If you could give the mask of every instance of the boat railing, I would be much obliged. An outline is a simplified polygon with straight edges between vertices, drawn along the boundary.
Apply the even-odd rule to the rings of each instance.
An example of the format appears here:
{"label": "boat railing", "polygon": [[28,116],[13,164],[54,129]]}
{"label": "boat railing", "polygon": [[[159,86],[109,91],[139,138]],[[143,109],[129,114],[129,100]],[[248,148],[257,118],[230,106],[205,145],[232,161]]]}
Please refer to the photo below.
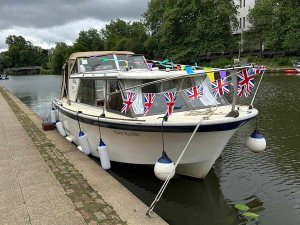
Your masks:
{"label": "boat railing", "polygon": [[[192,74],[183,74],[170,77],[166,78],[164,78],[149,82],[142,84],[137,85],[121,89],[122,90],[117,90],[113,92],[107,93],[108,97],[110,95],[114,95],[129,90],[136,88],[148,86],[150,85],[159,83],[171,80],[187,77],[193,77],[204,76],[208,73],[218,72],[223,71],[236,71],[248,68],[253,68],[253,66],[242,66],[238,67],[234,67],[228,68],[216,69],[198,72],[196,72]],[[230,73],[229,77],[236,75],[237,72],[235,72],[231,74]]]}

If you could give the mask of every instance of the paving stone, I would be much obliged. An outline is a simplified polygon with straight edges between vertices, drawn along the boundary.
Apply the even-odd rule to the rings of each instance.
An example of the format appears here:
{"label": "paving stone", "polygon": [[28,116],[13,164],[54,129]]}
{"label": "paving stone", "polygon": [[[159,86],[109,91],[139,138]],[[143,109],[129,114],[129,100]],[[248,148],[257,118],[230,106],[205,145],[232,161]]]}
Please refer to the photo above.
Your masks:
{"label": "paving stone", "polygon": [[11,174],[4,174],[6,175],[1,175],[0,184],[0,192],[3,191],[8,190],[12,190],[20,188],[19,179],[18,181],[17,177],[11,177]]}
{"label": "paving stone", "polygon": [[110,214],[112,211],[113,210],[109,207],[105,207],[104,209],[103,207],[103,212],[106,214]]}
{"label": "paving stone", "polygon": [[39,202],[35,204],[29,205],[27,205],[27,208],[30,215],[32,221],[40,221],[41,219],[45,220],[49,220],[54,217],[67,213],[74,210],[75,209],[71,201],[66,197],[58,197],[53,199]]}
{"label": "paving stone", "polygon": [[98,198],[97,197],[96,202],[98,204],[102,204],[100,205],[105,204],[106,204],[102,199]]}
{"label": "paving stone", "polygon": [[40,202],[47,201],[56,198],[60,197],[64,197],[65,193],[62,187],[57,183],[50,182],[52,183],[45,183],[29,186],[22,189],[23,195],[25,200],[28,205],[36,204]]}
{"label": "paving stone", "polygon": [[97,219],[101,221],[107,218],[106,217],[101,211],[97,211],[99,212],[95,212],[94,214],[97,218]]}
{"label": "paving stone", "polygon": [[0,209],[0,223],[4,225],[30,225],[30,218],[26,209],[26,205],[24,204],[20,205],[19,205],[12,208],[10,207]]}
{"label": "paving stone", "polygon": [[10,189],[3,191],[0,192],[0,208],[6,207],[10,207],[12,208],[16,206],[24,204],[24,199],[22,195],[21,189],[19,187],[18,189],[10,190]]}
{"label": "paving stone", "polygon": [[69,211],[71,212],[64,213],[57,216],[55,216],[51,218],[44,217],[38,220],[31,221],[32,223],[30,224],[35,225],[86,225],[86,224],[80,214],[76,211]]}
{"label": "paving stone", "polygon": [[23,188],[27,187],[44,183],[50,183],[48,182],[56,183],[56,182],[53,175],[48,172],[45,172],[37,171],[26,175],[27,176],[21,176],[19,177],[19,181],[21,185],[22,189]]}

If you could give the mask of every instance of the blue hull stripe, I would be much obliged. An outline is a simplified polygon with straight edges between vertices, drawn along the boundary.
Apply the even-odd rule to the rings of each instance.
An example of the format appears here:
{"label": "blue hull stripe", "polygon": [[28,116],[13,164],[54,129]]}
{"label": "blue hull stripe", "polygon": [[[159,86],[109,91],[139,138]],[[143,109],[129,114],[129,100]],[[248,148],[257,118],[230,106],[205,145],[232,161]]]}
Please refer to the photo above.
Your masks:
{"label": "blue hull stripe", "polygon": [[[131,131],[154,132],[161,132],[161,126],[152,126],[136,125],[132,125],[109,122],[106,122],[100,121],[100,126],[102,127],[114,129],[126,130]],[[229,123],[218,124],[208,125],[202,125],[198,128],[197,132],[208,132],[223,131],[232,130],[237,128],[248,122],[248,121],[252,119],[253,118],[249,118],[247,119],[233,122]],[[168,126],[166,121],[164,128],[164,132],[184,133],[189,132],[193,132],[195,128],[195,126]],[[96,126],[98,126],[98,121],[96,116],[95,120],[81,117],[80,114],[78,115],[80,123],[84,123]],[[77,121],[77,117],[73,114],[63,110],[59,107],[59,112],[70,118],[71,118]]]}

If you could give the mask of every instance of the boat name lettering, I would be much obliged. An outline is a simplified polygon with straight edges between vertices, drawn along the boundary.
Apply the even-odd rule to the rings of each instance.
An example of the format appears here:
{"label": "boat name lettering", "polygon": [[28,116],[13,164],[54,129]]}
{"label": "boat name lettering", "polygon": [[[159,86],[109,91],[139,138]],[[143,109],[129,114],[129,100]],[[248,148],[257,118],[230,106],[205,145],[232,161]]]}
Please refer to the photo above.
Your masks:
{"label": "boat name lettering", "polygon": [[125,131],[113,130],[114,134],[118,135],[127,136],[140,136],[140,134],[136,132],[132,131]]}

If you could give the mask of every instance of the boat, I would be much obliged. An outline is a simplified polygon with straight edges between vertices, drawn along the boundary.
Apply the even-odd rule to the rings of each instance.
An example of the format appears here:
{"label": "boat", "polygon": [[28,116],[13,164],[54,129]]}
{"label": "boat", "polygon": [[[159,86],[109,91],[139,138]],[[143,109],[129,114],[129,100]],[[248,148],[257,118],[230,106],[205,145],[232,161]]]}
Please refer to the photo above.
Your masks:
{"label": "boat", "polygon": [[300,61],[298,60],[293,60],[292,62],[294,69],[298,72],[296,73],[300,73]]}
{"label": "boat", "polygon": [[10,78],[6,75],[2,75],[4,76],[0,75],[0,80],[8,80]]}
{"label": "boat", "polygon": [[[258,110],[251,106],[245,105],[238,105],[236,101],[238,97],[232,97],[232,103],[228,101],[229,95],[216,98],[212,92],[211,81],[206,71],[199,67],[192,67],[192,74],[180,67],[174,69],[170,63],[162,70],[153,67],[149,68],[149,64],[143,55],[139,55],[129,51],[99,51],[95,52],[78,52],[71,55],[64,66],[60,97],[52,101],[52,109],[57,111],[57,120],[61,122],[68,139],[80,147],[81,142],[79,133],[83,131],[87,138],[91,156],[100,157],[97,148],[100,136],[106,144],[110,161],[131,164],[140,164],[153,166],[162,155],[162,145],[164,145],[163,151],[170,159],[177,160],[193,132],[196,132],[187,149],[176,169],[175,173],[197,178],[204,178],[220,155],[233,134],[243,125],[257,116]],[[247,67],[241,67],[221,69],[214,69],[210,72],[226,71],[231,84],[236,87],[238,71]],[[201,86],[203,93],[201,98],[190,101],[184,90],[197,85]],[[146,114],[144,108],[144,93],[155,93],[156,97]],[[176,100],[166,103],[166,93],[176,93]],[[131,97],[135,99],[129,108],[125,103]],[[238,89],[233,87],[235,95]],[[198,123],[201,125],[195,130]],[[158,63],[165,65],[163,61]],[[129,95],[135,93],[134,97]]]}
{"label": "boat", "polygon": [[295,69],[286,69],[285,72],[285,74],[290,75],[294,75],[298,73],[299,72]]}

